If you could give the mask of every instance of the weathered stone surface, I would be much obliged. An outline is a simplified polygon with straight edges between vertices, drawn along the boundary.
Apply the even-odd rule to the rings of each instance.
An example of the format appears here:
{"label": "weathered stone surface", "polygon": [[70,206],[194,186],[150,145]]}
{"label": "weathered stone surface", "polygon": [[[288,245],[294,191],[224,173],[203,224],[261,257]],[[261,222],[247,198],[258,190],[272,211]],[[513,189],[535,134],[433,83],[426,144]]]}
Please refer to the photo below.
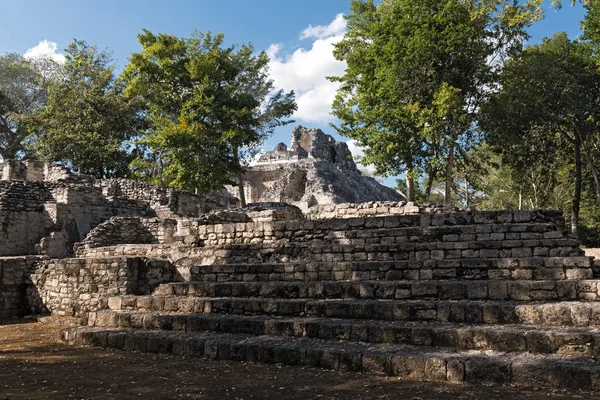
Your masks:
{"label": "weathered stone surface", "polygon": [[[186,192],[154,186],[149,184],[122,179],[95,179],[74,174],[59,166],[50,166],[38,163],[5,160],[3,178],[0,182],[0,256],[11,256],[35,254],[38,242],[41,255],[49,250],[53,255],[62,256],[62,248],[57,254],[53,232],[63,232],[67,237],[70,253],[73,244],[81,240],[96,226],[114,216],[159,216],[165,218],[177,216],[192,216],[197,217],[213,209],[227,208],[229,199],[220,194],[200,197]],[[39,243],[42,238],[47,238],[43,243]]]}
{"label": "weathered stone surface", "polygon": [[559,356],[524,356],[486,351],[435,350],[423,348],[385,344],[368,344],[327,341],[305,338],[290,340],[285,338],[204,332],[162,332],[159,336],[154,332],[141,330],[135,331],[105,328],[66,328],[61,334],[61,339],[68,344],[97,346],[107,337],[104,346],[119,349],[135,347],[141,351],[170,353],[190,357],[205,357],[211,359],[302,365],[325,368],[343,368],[367,372],[382,372],[402,379],[497,384],[511,384],[524,387],[581,389],[590,390],[598,388],[594,381],[600,371],[600,366],[594,364],[576,363]]}
{"label": "weathered stone surface", "polygon": [[[47,310],[56,315],[81,315],[84,326],[63,331],[63,339],[69,343],[224,360],[290,364],[386,373],[407,379],[598,390],[600,343],[600,288],[591,257],[584,257],[577,240],[569,235],[560,213],[552,211],[508,211],[488,212],[440,206],[425,207],[403,202],[372,202],[363,204],[332,204],[316,206],[305,217],[297,207],[283,204],[257,204],[242,210],[217,210],[195,217],[118,215],[103,222],[81,218],[94,227],[77,249],[77,258],[50,259],[45,256],[0,258],[0,318]],[[85,193],[49,185],[47,172],[36,174],[34,164],[8,172],[37,182],[0,184],[0,205],[13,213],[5,226],[21,232],[47,213],[49,235],[39,242],[38,252],[60,256],[70,238],[68,226],[56,231],[55,187],[64,196],[68,214],[76,202],[82,210],[92,204],[106,211],[108,206],[92,191]],[[102,196],[127,207],[154,204],[144,193],[131,203],[112,185]],[[314,139],[299,136],[293,150],[301,157],[325,157],[329,154],[307,145]],[[2,188],[24,188],[19,196],[3,195]],[[279,157],[289,156],[284,146],[278,146]]]}
{"label": "weathered stone surface", "polygon": [[[406,198],[396,191],[380,184],[373,178],[364,176],[359,172],[346,143],[336,141],[319,129],[308,129],[298,126],[292,131],[290,149],[283,143],[278,144],[275,149],[262,155],[256,164],[251,167],[244,175],[245,194],[248,203],[265,202],[285,202],[297,206],[304,211],[317,204],[357,203],[369,201],[402,201]],[[239,197],[236,188],[229,188],[233,195]]]}
{"label": "weathered stone surface", "polygon": [[[130,294],[148,294],[160,284],[176,279],[171,263],[166,260],[118,257],[87,259],[69,259],[51,260],[46,257],[29,257],[0,258],[0,317],[18,316],[48,312],[62,316],[82,316],[90,310],[101,308],[107,305],[107,299],[111,296]],[[131,302],[120,302],[119,298],[112,297],[110,307],[123,307],[132,306]]]}

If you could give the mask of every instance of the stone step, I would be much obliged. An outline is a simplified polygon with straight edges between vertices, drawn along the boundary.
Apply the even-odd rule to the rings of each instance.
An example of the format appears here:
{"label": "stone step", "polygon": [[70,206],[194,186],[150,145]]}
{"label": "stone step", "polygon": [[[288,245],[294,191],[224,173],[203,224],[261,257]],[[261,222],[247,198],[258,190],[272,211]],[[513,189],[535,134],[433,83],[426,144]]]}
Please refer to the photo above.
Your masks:
{"label": "stone step", "polygon": [[260,231],[228,232],[203,234],[199,236],[174,236],[176,242],[212,247],[245,245],[247,249],[254,249],[282,242],[294,244],[304,244],[310,247],[334,245],[348,245],[365,246],[381,244],[398,245],[408,251],[444,249],[448,250],[461,249],[500,249],[511,250],[525,247],[550,255],[550,251],[560,252],[559,248],[578,248],[579,241],[551,224],[513,224],[509,225],[484,225],[477,227],[456,226],[393,228],[371,228],[355,229],[346,227],[340,230],[316,229],[312,233],[305,230],[295,231],[299,234],[282,231],[277,235],[268,234],[268,239]]}
{"label": "stone step", "polygon": [[125,244],[93,248],[79,247],[78,255],[84,257],[94,257],[114,255],[129,256],[148,256],[164,258],[180,253],[186,257],[196,259],[196,265],[257,262],[258,263],[321,261],[324,253],[344,253],[344,260],[383,260],[406,259],[419,257],[456,259],[464,256],[468,258],[529,257],[560,257],[583,256],[584,252],[579,247],[579,242],[574,238],[487,240],[473,235],[463,241],[448,241],[443,239],[454,235],[450,234],[440,238],[431,235],[423,236],[408,236],[402,241],[396,238],[376,237],[367,239],[361,238],[350,239],[333,237],[325,241],[312,240],[308,242],[299,242],[282,239],[272,243],[226,244],[197,247],[199,243],[147,244]]}
{"label": "stone step", "polygon": [[466,351],[419,348],[403,345],[327,341],[305,338],[291,338],[205,332],[179,332],[147,331],[89,327],[66,328],[61,333],[61,339],[69,345],[83,345],[155,353],[165,353],[189,357],[202,357],[210,359],[284,364],[359,371],[385,373],[404,379],[428,381],[467,382],[481,384],[510,384],[531,387],[579,390],[600,390],[600,367],[593,359],[584,357],[572,358],[555,355],[518,354],[486,351]]}
{"label": "stone step", "polygon": [[255,297],[291,299],[296,298],[331,299],[422,299],[479,300],[548,301],[567,301],[571,300],[596,301],[600,299],[600,280],[566,280],[558,281],[546,280],[538,281],[442,280],[420,281],[388,281],[384,280],[374,281],[367,280],[363,281],[317,281],[307,282],[303,281],[281,282],[181,282],[161,284],[155,291],[155,295],[166,296],[223,297]]}
{"label": "stone step", "polygon": [[315,241],[306,243],[296,242],[282,242],[259,244],[232,244],[197,247],[190,255],[200,260],[200,265],[217,264],[254,263],[301,262],[310,261],[332,261],[337,257],[333,254],[343,254],[343,258],[337,261],[360,261],[369,260],[378,261],[401,260],[438,260],[468,258],[494,259],[499,258],[562,257],[577,257],[584,256],[584,251],[579,248],[576,239],[549,239],[525,241],[510,241],[512,247],[505,248],[502,241],[478,241],[460,242],[424,241],[420,238],[414,242],[400,243],[336,244]]}
{"label": "stone step", "polygon": [[108,298],[108,308],[112,310],[131,310],[187,313],[265,315],[296,317],[320,317],[398,321],[418,321],[495,324],[518,324],[544,326],[600,327],[600,302],[532,302],[528,303],[507,301],[401,300],[336,300],[280,299],[256,298],[222,298],[143,296],[118,296]]}
{"label": "stone step", "polygon": [[323,257],[327,256],[327,261],[311,262],[288,262],[282,263],[258,262],[199,265],[180,263],[177,269],[191,281],[304,281],[327,280],[403,280],[460,279],[479,280],[483,279],[498,280],[571,280],[591,279],[593,274],[592,269],[592,257],[536,257],[514,258],[467,258],[451,260],[378,260],[375,255],[373,260],[344,261],[345,253],[323,253]]}
{"label": "stone step", "polygon": [[496,326],[417,322],[392,322],[372,320],[353,320],[329,318],[293,318],[261,316],[169,313],[129,311],[100,310],[88,313],[87,325],[106,328],[126,328],[148,330],[166,330],[194,332],[206,331],[260,335],[295,337],[305,337],[326,340],[377,343],[389,343],[466,350],[489,350],[507,352],[528,352],[532,353],[595,357],[600,356],[600,333],[599,329],[581,328],[542,328],[523,325]]}
{"label": "stone step", "polygon": [[383,237],[393,240],[399,238],[406,241],[419,235],[425,240],[463,241],[484,240],[514,240],[549,239],[569,237],[568,232],[564,226],[564,220],[554,219],[519,221],[512,220],[500,222],[490,219],[475,222],[471,216],[465,214],[457,218],[457,212],[447,214],[429,214],[398,216],[340,219],[310,220],[298,220],[218,225],[179,226],[175,239],[190,242],[202,242],[208,245],[214,245],[232,243],[243,243],[247,244],[268,243],[281,239],[300,242],[363,239],[363,241]]}

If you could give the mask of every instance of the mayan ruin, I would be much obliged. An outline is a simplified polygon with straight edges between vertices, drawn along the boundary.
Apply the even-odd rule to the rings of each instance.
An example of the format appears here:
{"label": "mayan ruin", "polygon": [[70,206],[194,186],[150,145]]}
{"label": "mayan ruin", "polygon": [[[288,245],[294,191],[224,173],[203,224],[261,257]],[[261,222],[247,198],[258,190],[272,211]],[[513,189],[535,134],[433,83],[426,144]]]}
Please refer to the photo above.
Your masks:
{"label": "mayan ruin", "polygon": [[[405,196],[398,192],[377,182],[374,178],[361,175],[345,142],[340,143],[319,129],[307,129],[301,126],[293,128],[289,148],[283,143],[279,143],[274,150],[261,154],[257,162],[244,175],[244,185],[248,203],[271,202],[284,202],[298,207],[305,212],[319,205],[346,203],[360,203],[372,201],[406,201]],[[239,190],[231,187],[233,196],[239,196]]]}
{"label": "mayan ruin", "polygon": [[0,207],[3,231],[0,264],[0,317],[10,317],[44,313],[81,318],[81,326],[62,330],[64,343],[214,359],[274,363],[385,373],[406,379],[597,390],[599,368],[591,361],[599,351],[597,326],[600,315],[600,271],[579,247],[578,241],[568,234],[560,211],[508,211],[486,212],[448,207],[424,207],[403,201],[327,204],[303,214],[297,207],[274,203],[250,205],[247,210],[232,208],[224,198],[211,199],[122,180],[101,181],[77,177],[62,168],[10,162],[4,166]]}
{"label": "mayan ruin", "polygon": [[207,400],[506,400],[591,400],[600,398],[600,0],[361,0],[128,2],[56,0],[3,2],[0,29],[0,400],[83,399],[87,400],[180,399]]}

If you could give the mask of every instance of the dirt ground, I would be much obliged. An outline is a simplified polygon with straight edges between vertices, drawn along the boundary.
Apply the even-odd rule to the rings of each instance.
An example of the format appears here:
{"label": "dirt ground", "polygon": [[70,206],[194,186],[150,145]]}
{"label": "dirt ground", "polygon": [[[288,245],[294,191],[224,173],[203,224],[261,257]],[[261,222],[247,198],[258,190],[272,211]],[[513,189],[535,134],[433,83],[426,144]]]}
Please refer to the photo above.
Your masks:
{"label": "dirt ground", "polygon": [[600,396],[582,393],[549,392],[528,390],[524,391],[509,387],[493,388],[464,385],[448,385],[401,381],[391,377],[276,365],[261,365],[248,363],[218,362],[153,354],[130,353],[100,349],[68,347],[58,342],[58,332],[63,326],[54,320],[44,322],[0,321],[0,399],[221,399],[296,399],[300,400],[319,399],[407,399],[411,400],[484,399],[488,400],[521,399],[598,399]]}

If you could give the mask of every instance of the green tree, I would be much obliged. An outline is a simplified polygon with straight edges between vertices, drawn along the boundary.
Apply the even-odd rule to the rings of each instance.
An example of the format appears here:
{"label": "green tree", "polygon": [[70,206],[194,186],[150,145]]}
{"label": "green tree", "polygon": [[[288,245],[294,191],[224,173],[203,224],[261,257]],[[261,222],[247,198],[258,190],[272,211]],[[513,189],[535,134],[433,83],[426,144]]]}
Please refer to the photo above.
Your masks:
{"label": "green tree", "polygon": [[543,163],[565,152],[570,152],[573,169],[574,186],[571,204],[571,226],[573,233],[577,233],[583,180],[584,157],[596,180],[598,176],[590,146],[597,141],[598,129],[597,122],[600,116],[600,89],[597,84],[600,80],[599,71],[589,46],[578,41],[570,41],[564,33],[560,33],[538,45],[529,47],[518,57],[508,63],[502,74],[500,91],[492,97],[483,109],[482,127],[488,131],[488,140],[504,152],[506,159],[518,168],[525,164],[537,161]]}
{"label": "green tree", "polygon": [[417,177],[424,173],[429,175],[428,181],[432,182],[442,172],[445,180],[445,202],[451,203],[451,190],[453,186],[453,173],[456,160],[464,156],[472,144],[477,142],[474,129],[480,105],[496,82],[499,71],[507,58],[518,54],[527,35],[525,29],[541,16],[540,0],[486,0],[478,1],[456,0],[387,0],[376,6],[372,0],[351,0],[351,14],[347,16],[348,30],[343,40],[335,45],[334,56],[348,64],[344,76],[330,78],[341,83],[333,104],[333,114],[342,121],[337,129],[340,134],[354,138],[365,150],[364,162],[374,165],[378,174],[390,175],[406,172],[409,198],[414,197],[414,188]]}
{"label": "green tree", "polygon": [[[556,151],[551,143],[545,141],[543,146],[531,143],[524,143],[519,150],[530,153],[527,158],[521,159],[504,154],[488,144],[484,144],[473,149],[467,159],[471,165],[462,168],[461,180],[466,179],[472,189],[470,204],[482,210],[515,209],[538,209],[545,208],[556,209],[565,207],[572,191],[566,176],[571,167],[567,155]],[[528,150],[524,151],[522,147],[527,146],[533,144]]]}
{"label": "green tree", "polygon": [[206,192],[221,189],[224,184],[239,183],[242,203],[245,203],[241,177],[247,152],[256,147],[279,126],[293,122],[287,118],[296,110],[294,92],[275,91],[273,82],[268,75],[268,57],[264,51],[256,54],[252,45],[223,47],[224,36],[197,32],[190,38],[180,38],[165,34],[156,35],[146,30],[138,36],[142,48],[141,52],[133,54],[122,76],[127,83],[126,93],[133,98],[139,98],[145,103],[150,126],[138,143],[147,147],[141,153],[151,166],[162,165],[166,167],[153,168],[159,179],[173,186]]}
{"label": "green tree", "polygon": [[66,48],[66,60],[62,76],[50,86],[48,102],[35,118],[40,135],[36,145],[44,160],[65,162],[83,173],[98,177],[127,176],[129,159],[125,142],[135,134],[138,126],[137,107],[122,95],[122,85],[115,80],[114,68],[109,52],[99,50],[83,41],[76,40]]}
{"label": "green tree", "polygon": [[597,1],[595,2],[590,1],[590,2],[584,5],[586,12],[584,20],[582,23],[583,32],[583,36],[585,40],[593,44],[598,52],[600,45],[600,5]]}
{"label": "green tree", "polygon": [[35,137],[30,131],[30,118],[46,103],[48,85],[56,70],[56,65],[52,60],[46,59],[28,60],[17,54],[8,54],[0,57],[0,156],[5,159],[25,158],[32,155],[33,150],[31,145]]}

